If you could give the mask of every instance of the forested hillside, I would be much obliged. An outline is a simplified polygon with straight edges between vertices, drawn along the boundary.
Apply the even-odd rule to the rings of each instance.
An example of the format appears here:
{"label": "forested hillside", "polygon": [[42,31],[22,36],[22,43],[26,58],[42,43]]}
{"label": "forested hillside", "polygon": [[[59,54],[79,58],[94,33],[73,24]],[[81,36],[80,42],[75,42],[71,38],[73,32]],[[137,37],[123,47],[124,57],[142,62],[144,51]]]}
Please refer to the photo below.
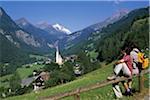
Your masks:
{"label": "forested hillside", "polygon": [[[67,54],[73,53],[77,53],[83,50],[84,51],[88,54],[98,53],[98,57],[97,57],[100,61],[104,61],[105,60],[109,62],[116,60],[120,53],[120,48],[129,43],[136,43],[140,48],[141,49],[146,49],[144,48],[148,47],[148,23],[149,11],[149,7],[146,8],[142,8],[134,10],[130,12],[119,20],[102,28],[102,29],[97,31],[93,31],[91,35],[89,36],[87,40],[81,42],[76,45],[72,46],[71,48],[66,51],[64,51],[65,53],[63,54],[69,53]],[[94,55],[90,55],[88,56],[92,56]],[[95,58],[96,60],[96,57]]]}
{"label": "forested hillside", "polygon": [[148,12],[149,8],[141,8],[143,9],[138,9],[131,12],[126,16],[117,22],[113,24],[109,25],[101,31],[103,32],[101,33],[107,33],[107,35],[102,39],[98,41],[97,47],[96,47],[99,53],[99,60],[103,60],[110,61],[114,60],[119,56],[121,47],[125,46],[123,45],[129,45],[127,44],[134,43],[138,45],[140,49],[146,49],[144,48],[148,47],[148,36],[149,32],[148,27],[149,27],[148,20],[149,14]]}
{"label": "forested hillside", "polygon": [[[17,67],[22,65],[23,64],[27,63],[32,62],[33,59],[30,59],[27,53],[28,52],[26,52],[20,47],[25,46],[25,43],[18,38],[17,37],[16,35],[18,30],[20,31],[22,29],[18,27],[13,21],[5,12],[0,6],[1,15],[0,16],[0,76],[4,75],[9,74],[15,71]],[[27,38],[30,38],[29,34]]]}
{"label": "forested hillside", "polygon": [[33,61],[35,61],[35,59],[29,58],[30,57],[26,54],[28,53],[26,53],[19,48],[18,48],[15,46],[2,35],[0,33],[0,48],[1,46],[0,51],[0,76],[1,76],[15,72],[15,71],[17,67],[21,67],[22,64],[29,63]]}

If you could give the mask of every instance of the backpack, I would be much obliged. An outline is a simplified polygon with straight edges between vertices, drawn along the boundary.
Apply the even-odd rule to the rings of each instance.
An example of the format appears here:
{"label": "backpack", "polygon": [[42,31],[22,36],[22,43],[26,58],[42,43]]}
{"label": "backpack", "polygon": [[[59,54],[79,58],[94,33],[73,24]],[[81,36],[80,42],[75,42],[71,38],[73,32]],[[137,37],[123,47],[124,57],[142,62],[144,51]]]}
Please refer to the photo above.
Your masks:
{"label": "backpack", "polygon": [[142,64],[142,69],[144,69],[148,68],[149,61],[147,57],[146,59],[144,56],[144,53],[141,52],[137,52],[138,58],[138,62]]}

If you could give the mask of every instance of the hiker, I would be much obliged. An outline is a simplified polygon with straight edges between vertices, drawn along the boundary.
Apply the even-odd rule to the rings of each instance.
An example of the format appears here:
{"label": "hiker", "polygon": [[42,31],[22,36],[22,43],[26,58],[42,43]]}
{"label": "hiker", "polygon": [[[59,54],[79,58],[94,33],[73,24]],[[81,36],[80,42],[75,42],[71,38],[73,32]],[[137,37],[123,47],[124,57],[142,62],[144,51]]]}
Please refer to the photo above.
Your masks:
{"label": "hiker", "polygon": [[134,44],[132,44],[131,49],[132,51],[130,53],[131,59],[132,57],[133,70],[133,75],[135,75],[139,74],[139,70],[141,70],[142,66],[142,65],[143,64],[139,63],[138,58],[138,52],[140,52],[140,51],[136,45]]}
{"label": "hiker", "polygon": [[[130,49],[128,48],[124,48],[126,49],[121,51],[124,56],[123,57],[121,60],[117,61],[114,67],[114,75],[108,77],[107,79],[109,80],[113,80],[115,79],[119,76],[132,77],[132,68],[133,70],[132,65],[132,60],[130,56]],[[129,84],[133,83],[132,82],[131,78],[130,80],[129,78],[128,82],[122,81],[124,82],[122,82],[124,86],[126,91],[125,90],[125,94],[130,96],[131,95],[132,95],[130,87],[129,89]],[[113,89],[115,93],[116,97],[121,98],[122,98],[122,94],[119,88],[118,83],[114,83],[116,84],[113,84]]]}
{"label": "hiker", "polygon": [[[141,51],[143,50],[139,50],[137,46],[134,44],[133,43],[131,47],[132,51],[131,50],[130,55],[133,61],[133,75],[136,74],[134,75],[140,74],[142,70],[147,68],[148,66],[148,62],[149,64],[148,58],[145,57],[143,52]],[[142,79],[140,78],[144,78],[139,75],[138,77],[139,79],[138,78],[139,86],[139,92],[141,89],[140,84],[141,84],[140,80]],[[130,90],[133,91],[135,90]]]}
{"label": "hiker", "polygon": [[[133,67],[134,71],[133,69],[133,74],[137,74],[141,72],[142,70],[147,68],[148,66],[148,62],[149,64],[148,58],[146,58],[143,52],[143,50],[139,50],[135,44],[134,43],[131,47],[132,51],[131,50],[130,55],[133,60]],[[138,72],[137,70],[138,68]]]}

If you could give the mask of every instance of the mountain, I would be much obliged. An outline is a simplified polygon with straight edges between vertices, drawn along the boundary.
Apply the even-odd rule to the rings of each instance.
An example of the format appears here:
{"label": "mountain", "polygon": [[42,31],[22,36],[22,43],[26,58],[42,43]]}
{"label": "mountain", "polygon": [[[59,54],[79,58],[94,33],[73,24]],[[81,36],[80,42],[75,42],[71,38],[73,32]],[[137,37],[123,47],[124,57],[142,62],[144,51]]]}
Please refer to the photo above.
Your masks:
{"label": "mountain", "polygon": [[81,47],[82,49],[84,43],[88,40],[89,40],[91,35],[95,34],[97,32],[101,31],[102,29],[103,28],[110,24],[111,24],[119,20],[123,17],[127,15],[128,13],[128,11],[122,10],[121,10],[105,20],[101,22],[97,23],[93,25],[88,26],[90,27],[84,28],[84,29],[73,33],[65,37],[65,38],[60,41],[60,45],[63,49],[67,50],[67,53],[73,53],[78,51],[77,48],[81,50]]}
{"label": "mountain", "polygon": [[29,33],[23,30],[17,25],[16,24],[5,12],[1,7],[0,9],[2,13],[0,17],[0,28],[1,34],[5,36],[10,42],[14,42],[13,43],[18,45],[19,46],[23,46],[23,45],[36,47],[40,47],[40,43]]}
{"label": "mountain", "polygon": [[68,35],[69,34],[71,34],[71,31],[63,26],[59,24],[57,24],[51,25],[46,22],[40,22],[42,23],[38,23],[36,26],[41,29],[56,37],[58,38],[56,39],[61,39]]}
{"label": "mountain", "polygon": [[57,23],[53,25],[52,24],[53,28],[54,28],[58,31],[63,32],[67,34],[71,34],[71,31],[63,26]]}
{"label": "mountain", "polygon": [[39,42],[40,40],[41,47],[37,49],[42,49],[39,51],[44,52],[49,51],[50,48],[46,45],[49,43],[51,44],[55,43],[55,41],[59,40],[57,39],[59,38],[52,34],[48,34],[50,33],[48,32],[43,29],[41,29],[37,27],[30,23],[27,19],[23,18],[21,18],[15,21],[18,26],[34,36]]}
{"label": "mountain", "polygon": [[94,29],[95,31],[107,26],[109,24],[111,24],[121,19],[121,18],[129,13],[129,11],[125,10],[121,10],[116,12],[115,12],[112,16],[108,18],[103,21],[90,26],[90,27]]}
{"label": "mountain", "polygon": [[30,26],[30,24],[25,18],[21,18],[15,21],[17,25],[18,24],[22,29],[23,27],[24,26]]}
{"label": "mountain", "polygon": [[54,45],[56,41],[65,37],[69,34],[71,33],[68,29],[63,26],[59,24],[57,24],[51,25],[45,22],[40,23],[36,25],[31,24],[26,18],[21,18],[15,21],[18,26],[34,36],[39,42],[40,40],[41,47],[38,49],[42,49],[39,51],[43,52],[47,52],[51,51],[51,48],[49,48],[48,44],[53,45]]}
{"label": "mountain", "polygon": [[145,8],[136,9],[128,13],[128,14],[112,24],[107,25],[107,27],[105,27],[100,31],[95,33],[88,38],[90,38],[87,42],[84,49],[88,51],[89,52],[93,51],[98,53],[98,58],[100,61],[104,61],[110,62],[116,59],[117,59],[120,54],[120,50],[122,47],[129,46],[134,43],[135,44],[141,49],[144,49],[148,47],[149,38],[149,31],[148,29],[149,25],[148,21],[149,15],[149,7]]}
{"label": "mountain", "polygon": [[3,8],[0,7],[0,68],[0,76],[6,75],[9,74],[14,73],[17,68],[20,67],[21,67],[22,64],[31,63],[35,61],[35,59],[29,57],[29,55],[27,51],[28,49],[33,50],[33,48],[39,48],[41,45],[31,34],[27,32],[22,29],[17,25],[16,24],[6,13],[3,9]]}
{"label": "mountain", "polygon": [[34,36],[20,28],[6,13],[0,6],[0,37],[1,43],[0,50],[1,50],[0,57],[0,62],[11,62],[17,59],[15,59],[15,56],[18,60],[19,57],[22,57],[23,60],[22,54],[26,54],[24,51],[25,47],[27,51],[28,48],[31,48],[29,49],[33,48],[37,48],[41,46],[41,45],[34,37]]}

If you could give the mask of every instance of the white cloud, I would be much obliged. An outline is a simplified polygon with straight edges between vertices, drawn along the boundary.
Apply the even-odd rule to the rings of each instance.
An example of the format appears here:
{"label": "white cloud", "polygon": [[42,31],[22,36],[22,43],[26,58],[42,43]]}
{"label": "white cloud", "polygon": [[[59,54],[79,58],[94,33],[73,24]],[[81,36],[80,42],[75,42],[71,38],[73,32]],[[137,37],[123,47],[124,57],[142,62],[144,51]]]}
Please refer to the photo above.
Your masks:
{"label": "white cloud", "polygon": [[114,0],[115,5],[116,4],[119,4],[120,2],[120,0]]}

